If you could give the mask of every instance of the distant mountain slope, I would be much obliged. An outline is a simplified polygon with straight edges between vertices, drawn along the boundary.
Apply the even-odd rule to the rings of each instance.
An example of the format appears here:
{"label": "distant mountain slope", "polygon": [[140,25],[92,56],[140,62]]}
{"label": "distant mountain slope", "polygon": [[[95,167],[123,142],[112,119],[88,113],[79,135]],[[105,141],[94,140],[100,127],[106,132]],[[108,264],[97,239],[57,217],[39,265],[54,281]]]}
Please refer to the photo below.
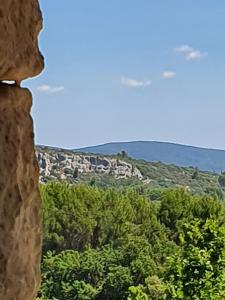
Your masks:
{"label": "distant mountain slope", "polygon": [[94,153],[108,155],[116,154],[124,150],[131,157],[135,159],[141,159],[145,160],[149,162],[156,162],[160,161],[164,163],[177,165],[186,167],[191,166],[199,168],[200,170],[220,173],[223,170],[225,170],[225,150],[209,149],[196,147],[164,142],[144,141],[139,141],[135,142],[126,142],[110,143],[96,146],[77,149],[75,151],[90,153]]}

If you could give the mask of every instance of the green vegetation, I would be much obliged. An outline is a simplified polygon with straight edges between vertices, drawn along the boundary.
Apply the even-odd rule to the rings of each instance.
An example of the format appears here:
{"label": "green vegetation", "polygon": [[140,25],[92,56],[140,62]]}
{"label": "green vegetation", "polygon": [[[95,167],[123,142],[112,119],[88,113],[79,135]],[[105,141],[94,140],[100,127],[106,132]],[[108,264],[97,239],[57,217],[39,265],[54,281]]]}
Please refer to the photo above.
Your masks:
{"label": "green vegetation", "polygon": [[219,176],[218,181],[221,187],[224,188],[225,186],[225,172],[224,172]]}
{"label": "green vegetation", "polygon": [[203,172],[195,168],[191,167],[181,167],[173,165],[168,165],[160,162],[154,163],[149,163],[145,161],[139,160],[133,160],[129,158],[126,160],[138,168],[141,172],[147,182],[144,181],[143,189],[147,191],[147,190],[167,188],[184,188],[191,192],[195,194],[209,194],[209,190],[211,194],[214,194],[223,197],[223,191],[218,181],[218,176],[220,175],[208,172]]}
{"label": "green vegetation", "polygon": [[72,185],[61,183],[50,183],[41,187],[41,191],[43,202],[44,235],[42,269],[42,284],[38,299],[45,300],[128,300],[199,299],[225,299],[225,204],[215,196],[203,195],[193,195],[183,189],[169,190],[158,190],[154,195],[154,202],[150,200],[133,189],[100,189],[95,186],[81,185]]}
{"label": "green vegetation", "polygon": [[168,283],[168,299],[209,299],[220,300],[225,299],[225,228],[218,225],[217,222],[208,219],[207,221],[202,223],[200,220],[195,220],[190,224],[185,226],[185,230],[181,236],[181,247],[177,253],[170,258],[168,270],[166,276]]}
{"label": "green vegetation", "polygon": [[79,179],[75,182],[80,183],[84,183],[104,189],[107,189],[113,187],[120,190],[127,190],[127,188],[132,188],[141,194],[152,200],[154,200],[162,189],[182,188],[194,194],[200,195],[204,195],[204,194],[213,196],[223,200],[225,199],[225,176],[207,172],[203,172],[195,168],[189,167],[189,168],[172,165],[167,165],[160,162],[154,163],[148,163],[144,161],[140,161],[134,160],[125,156],[124,160],[140,170],[143,176],[143,180],[142,181],[135,177],[119,180],[110,175],[102,175],[90,173],[88,174],[80,174]]}

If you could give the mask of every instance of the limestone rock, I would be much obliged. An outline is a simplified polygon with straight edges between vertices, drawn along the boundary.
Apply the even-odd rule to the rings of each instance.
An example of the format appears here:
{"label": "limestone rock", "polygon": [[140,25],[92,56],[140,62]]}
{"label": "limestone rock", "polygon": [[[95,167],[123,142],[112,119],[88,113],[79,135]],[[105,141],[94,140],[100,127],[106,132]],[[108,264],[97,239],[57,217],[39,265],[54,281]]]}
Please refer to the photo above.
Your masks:
{"label": "limestone rock", "polygon": [[32,96],[28,90],[3,84],[0,84],[0,185],[0,299],[9,300],[33,300],[35,299],[40,280],[40,262],[41,246],[40,223],[40,197],[38,187],[38,181],[39,173],[34,150],[33,125],[30,115],[30,111],[32,102]]}
{"label": "limestone rock", "polygon": [[44,64],[43,56],[40,53],[38,47],[38,42],[37,37],[42,28],[42,17],[38,2],[37,0],[1,0],[0,3],[0,81],[7,80],[18,81],[18,82],[24,79],[38,75],[43,70]]}
{"label": "limestone rock", "polygon": [[127,162],[122,160],[110,157],[86,154],[75,153],[71,151],[49,150],[47,151],[43,148],[37,148],[37,156],[40,169],[40,181],[45,182],[49,180],[54,180],[58,179],[65,180],[73,180],[76,170],[81,174],[85,174],[92,173],[100,175],[110,175],[116,179],[129,178],[135,177],[140,180],[143,180],[143,176],[138,168]]}

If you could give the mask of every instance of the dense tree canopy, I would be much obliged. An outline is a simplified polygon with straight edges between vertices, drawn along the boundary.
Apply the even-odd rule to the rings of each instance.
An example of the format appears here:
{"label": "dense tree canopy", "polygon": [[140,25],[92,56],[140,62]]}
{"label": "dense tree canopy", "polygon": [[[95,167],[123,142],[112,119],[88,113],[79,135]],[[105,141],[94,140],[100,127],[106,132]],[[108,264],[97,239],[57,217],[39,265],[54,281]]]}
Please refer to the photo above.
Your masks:
{"label": "dense tree canopy", "polygon": [[225,205],[216,198],[208,196],[194,196],[184,190],[166,190],[156,193],[153,202],[131,189],[126,191],[119,191],[111,189],[105,190],[85,185],[72,185],[57,183],[52,183],[41,187],[41,191],[43,202],[43,223],[44,235],[42,269],[42,284],[39,295],[39,299],[46,300],[66,300],[79,299],[113,300],[184,299],[224,299],[225,275],[224,269],[225,237],[224,229],[225,217]]}

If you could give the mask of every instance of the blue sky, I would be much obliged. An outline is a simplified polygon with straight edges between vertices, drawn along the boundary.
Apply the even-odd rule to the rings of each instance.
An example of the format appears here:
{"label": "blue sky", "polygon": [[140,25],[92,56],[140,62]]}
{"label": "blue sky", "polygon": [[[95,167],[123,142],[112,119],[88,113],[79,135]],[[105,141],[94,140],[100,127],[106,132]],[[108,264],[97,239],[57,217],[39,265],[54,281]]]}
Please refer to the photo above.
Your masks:
{"label": "blue sky", "polygon": [[32,113],[35,121],[36,143],[69,148],[91,145],[114,141],[151,140],[169,141],[206,147],[225,148],[225,0],[190,0],[186,1],[176,0],[115,0],[111,1],[99,0],[68,0],[64,1],[54,0],[42,1],[41,6],[44,17],[44,29],[40,37],[40,47],[46,59],[46,70],[38,77],[22,84],[31,88],[34,96],[34,105]]}

